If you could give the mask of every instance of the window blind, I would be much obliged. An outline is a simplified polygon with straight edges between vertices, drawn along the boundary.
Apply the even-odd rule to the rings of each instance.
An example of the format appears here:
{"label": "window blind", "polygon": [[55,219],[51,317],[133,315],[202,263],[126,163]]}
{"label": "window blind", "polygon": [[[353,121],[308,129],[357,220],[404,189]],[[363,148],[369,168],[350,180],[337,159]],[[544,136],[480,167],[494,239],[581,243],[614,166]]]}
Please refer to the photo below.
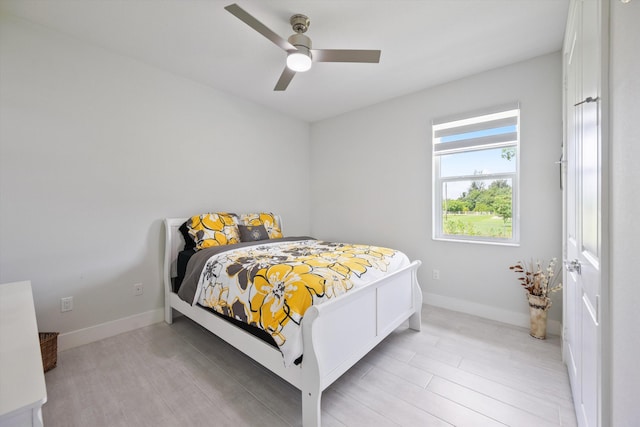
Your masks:
{"label": "window blind", "polygon": [[467,151],[516,145],[518,140],[519,110],[518,105],[511,105],[508,110],[483,112],[479,115],[476,113],[454,118],[434,121],[433,128],[433,149],[434,155],[439,155],[462,151]]}

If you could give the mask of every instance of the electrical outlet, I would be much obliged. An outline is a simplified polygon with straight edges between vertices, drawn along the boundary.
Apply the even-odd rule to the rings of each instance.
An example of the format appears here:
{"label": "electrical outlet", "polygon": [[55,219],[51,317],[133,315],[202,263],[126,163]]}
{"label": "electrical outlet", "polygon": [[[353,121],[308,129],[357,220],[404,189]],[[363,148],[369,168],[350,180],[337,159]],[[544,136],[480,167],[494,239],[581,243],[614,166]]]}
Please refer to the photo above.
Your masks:
{"label": "electrical outlet", "polygon": [[133,285],[134,293],[135,296],[138,296],[143,294],[143,285],[142,283],[138,283]]}
{"label": "electrical outlet", "polygon": [[439,270],[435,269],[434,269],[432,274],[432,278],[435,280],[439,280],[440,278],[440,274]]}
{"label": "electrical outlet", "polygon": [[61,305],[61,312],[65,312],[72,311],[73,309],[73,297],[64,297],[63,299],[62,297],[60,301]]}

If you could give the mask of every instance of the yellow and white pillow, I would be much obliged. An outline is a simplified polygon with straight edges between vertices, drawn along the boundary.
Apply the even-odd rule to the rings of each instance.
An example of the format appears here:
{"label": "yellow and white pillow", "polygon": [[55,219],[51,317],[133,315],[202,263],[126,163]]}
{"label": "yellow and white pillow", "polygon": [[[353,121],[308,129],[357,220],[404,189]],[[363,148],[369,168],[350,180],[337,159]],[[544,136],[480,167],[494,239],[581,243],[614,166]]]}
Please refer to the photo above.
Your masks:
{"label": "yellow and white pillow", "polygon": [[237,226],[238,222],[237,216],[232,213],[205,213],[207,214],[196,215],[190,218],[187,222],[187,226],[189,234],[193,239],[196,245],[196,250],[200,250],[208,247],[239,243],[240,239]]}

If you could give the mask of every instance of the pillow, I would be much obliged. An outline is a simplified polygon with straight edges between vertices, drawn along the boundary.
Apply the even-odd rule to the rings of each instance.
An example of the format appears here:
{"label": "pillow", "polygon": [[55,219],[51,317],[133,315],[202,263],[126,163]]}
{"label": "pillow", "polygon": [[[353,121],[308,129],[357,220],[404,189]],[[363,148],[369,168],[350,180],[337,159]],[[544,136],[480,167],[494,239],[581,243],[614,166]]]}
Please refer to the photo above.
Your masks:
{"label": "pillow", "polygon": [[187,227],[190,235],[195,243],[196,250],[200,250],[208,247],[239,243],[239,235],[237,225],[237,215],[230,213],[208,213],[191,217],[187,222]]}
{"label": "pillow", "polygon": [[188,250],[193,249],[195,248],[196,244],[192,237],[189,233],[188,224],[189,221],[185,221],[179,228],[179,230],[183,237],[185,242],[185,245],[184,250]]}
{"label": "pillow", "polygon": [[239,234],[241,242],[245,242],[265,240],[270,239],[267,231],[263,224],[258,225],[238,225]]}
{"label": "pillow", "polygon": [[276,222],[275,215],[271,213],[253,213],[249,214],[242,214],[240,218],[240,224],[247,225],[264,225],[270,239],[279,238],[283,237],[283,235],[279,224]]}

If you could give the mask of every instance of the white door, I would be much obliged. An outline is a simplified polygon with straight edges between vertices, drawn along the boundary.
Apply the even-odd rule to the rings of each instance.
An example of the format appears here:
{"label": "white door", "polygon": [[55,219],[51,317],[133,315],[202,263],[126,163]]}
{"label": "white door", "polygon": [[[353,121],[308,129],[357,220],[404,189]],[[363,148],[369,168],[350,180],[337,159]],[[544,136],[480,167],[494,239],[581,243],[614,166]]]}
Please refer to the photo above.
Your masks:
{"label": "white door", "polygon": [[601,284],[602,223],[601,148],[601,93],[600,6],[599,0],[581,0],[574,3],[575,21],[568,34],[570,43],[566,58],[566,112],[567,126],[566,151],[567,169],[565,223],[565,338],[564,349],[579,426],[600,426],[601,415],[600,410],[601,310],[600,306]]}

